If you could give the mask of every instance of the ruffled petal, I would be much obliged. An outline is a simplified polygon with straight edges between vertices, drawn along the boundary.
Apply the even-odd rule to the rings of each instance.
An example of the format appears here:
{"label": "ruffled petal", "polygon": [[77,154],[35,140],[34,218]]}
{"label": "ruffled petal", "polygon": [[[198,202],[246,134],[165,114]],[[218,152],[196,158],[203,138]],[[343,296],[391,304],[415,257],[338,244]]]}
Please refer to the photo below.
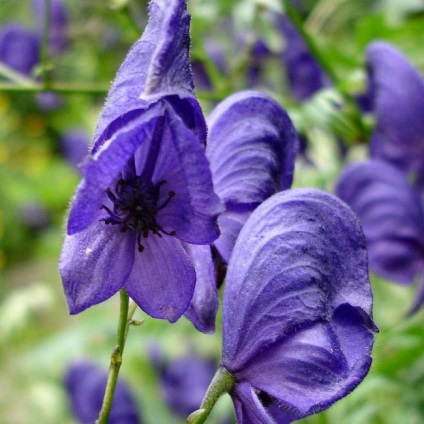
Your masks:
{"label": "ruffled petal", "polygon": [[420,185],[424,186],[424,165],[422,159],[424,155],[424,121],[422,117],[424,113],[424,81],[418,72],[401,53],[389,44],[379,41],[369,44],[366,53],[366,57],[369,73],[370,83],[373,89],[374,97],[374,107],[376,115],[376,127],[371,142],[371,153],[372,157],[384,159],[406,171],[414,173]]}
{"label": "ruffled petal", "polygon": [[366,242],[359,221],[350,208],[333,195],[314,189],[296,189],[278,193],[266,201],[254,211],[244,226],[237,241],[228,267],[223,304],[223,365],[231,371],[241,370],[246,363],[269,346],[301,326],[328,318],[340,304],[347,303],[360,308],[371,317],[372,296],[367,267]]}
{"label": "ruffled petal", "polygon": [[154,130],[159,120],[163,119],[164,109],[161,104],[157,104],[148,110],[143,114],[129,123],[112,137],[99,151],[86,163],[83,169],[84,178],[78,187],[75,197],[72,204],[69,216],[67,231],[69,235],[74,234],[87,228],[94,220],[98,210],[101,206],[100,200],[104,197],[104,193],[111,185],[121,172],[129,160],[140,146],[147,141],[146,144],[151,142],[151,134]]}
{"label": "ruffled petal", "polygon": [[214,266],[210,246],[188,245],[185,246],[193,262],[196,273],[196,284],[193,297],[189,308],[184,316],[191,321],[197,330],[207,334],[214,333],[215,329],[215,319],[219,303],[214,271]]}
{"label": "ruffled petal", "polygon": [[320,321],[298,328],[291,334],[287,334],[282,341],[261,352],[238,373],[238,378],[246,379],[255,387],[276,398],[280,407],[291,412],[293,419],[299,419],[327,408],[336,401],[351,392],[362,380],[368,372],[371,364],[371,354],[374,338],[361,311],[348,304],[344,304],[338,307],[329,321]]}
{"label": "ruffled petal", "polygon": [[176,231],[176,237],[188,243],[199,244],[207,244],[212,242],[219,236],[219,230],[216,220],[222,209],[219,199],[213,191],[212,177],[204,151],[197,138],[194,134],[185,124],[174,109],[168,103],[167,125],[162,136],[161,146],[156,161],[152,179],[156,181],[167,180],[163,193],[166,198],[168,190],[176,193],[166,207],[159,211],[157,217],[158,222],[168,231]]}
{"label": "ruffled petal", "polygon": [[85,230],[72,236],[66,236],[63,246],[59,263],[59,268],[69,308],[71,314],[76,314],[89,307],[104,301],[119,291],[125,282],[131,270],[134,258],[135,239],[133,234],[121,233],[118,229],[106,226],[103,222],[96,222]]}
{"label": "ruffled petal", "polygon": [[210,132],[207,154],[211,167],[215,189],[219,197],[225,202],[259,204],[277,191],[289,188],[292,182],[295,158],[297,151],[297,136],[292,123],[284,109],[276,102],[262,93],[251,91],[245,91],[230,96],[215,108],[208,121]]}
{"label": "ruffled petal", "polygon": [[182,98],[191,97],[196,104],[193,93],[193,80],[189,64],[189,54],[190,40],[189,36],[190,16],[186,10],[186,0],[154,0],[150,3],[149,20],[141,38],[132,47],[118,71],[110,90],[95,133],[93,153],[123,125],[136,114],[160,98],[171,95],[177,95]]}
{"label": "ruffled petal", "polygon": [[[152,235],[143,240],[144,252],[134,251],[134,263],[130,274],[124,286],[131,297],[143,311],[154,318],[165,319],[175,323],[186,311],[192,299],[195,285],[196,273],[188,255],[178,240],[168,236],[159,237]],[[134,244],[132,249],[136,249]]]}
{"label": "ruffled petal", "polygon": [[424,216],[419,193],[409,184],[405,174],[389,164],[375,160],[370,160],[351,165],[340,175],[335,191],[338,196],[353,208],[360,219],[367,239],[370,269],[378,275],[402,284],[411,284],[417,274],[422,268],[424,264]]}

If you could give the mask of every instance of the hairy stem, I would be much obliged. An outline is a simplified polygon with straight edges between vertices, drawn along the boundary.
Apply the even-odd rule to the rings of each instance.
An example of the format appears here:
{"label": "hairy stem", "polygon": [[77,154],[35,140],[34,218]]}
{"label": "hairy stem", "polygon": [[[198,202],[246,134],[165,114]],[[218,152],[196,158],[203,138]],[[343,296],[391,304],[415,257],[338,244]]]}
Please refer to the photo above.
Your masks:
{"label": "hairy stem", "polygon": [[108,422],[112,405],[120,368],[122,361],[122,357],[129,328],[132,322],[132,318],[136,309],[136,304],[132,303],[129,307],[129,297],[125,290],[126,289],[120,289],[120,312],[117,335],[116,345],[113,350],[109,370],[108,379],[101,409],[98,420],[97,419],[96,424],[107,424]]}

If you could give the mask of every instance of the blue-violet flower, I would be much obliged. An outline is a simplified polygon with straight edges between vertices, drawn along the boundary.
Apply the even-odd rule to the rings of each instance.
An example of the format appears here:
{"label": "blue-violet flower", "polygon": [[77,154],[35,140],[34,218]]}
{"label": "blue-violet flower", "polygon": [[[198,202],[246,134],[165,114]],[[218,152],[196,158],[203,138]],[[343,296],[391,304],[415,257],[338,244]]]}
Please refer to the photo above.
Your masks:
{"label": "blue-violet flower", "polygon": [[[81,424],[93,424],[98,417],[102,405],[104,392],[107,384],[108,374],[106,370],[102,370],[95,364],[91,362],[81,360],[70,365],[66,373],[65,380],[65,384],[69,397],[73,414]],[[136,401],[132,394],[128,385],[120,378],[117,383],[108,423],[111,424],[141,424],[142,422]]]}
{"label": "blue-violet flower", "polygon": [[192,77],[189,64],[189,34],[190,16],[186,10],[186,2],[179,0],[157,0],[151,2],[149,20],[142,37],[132,48],[118,71],[97,126],[90,158],[82,169],[84,177],[78,188],[70,210],[66,236],[60,260],[60,270],[70,311],[74,314],[105,300],[123,288],[145,312],[153,317],[176,321],[188,308],[194,292],[196,276],[192,262],[185,248],[185,244],[210,244],[219,236],[216,220],[221,208],[218,197],[214,194],[210,170],[204,151],[206,136],[206,124],[200,107],[194,95]]}
{"label": "blue-violet flower", "polygon": [[[213,244],[224,261],[228,262],[235,242],[244,223],[255,208],[262,202],[276,192],[290,188],[293,178],[294,164],[297,151],[297,136],[293,125],[285,110],[275,101],[263,93],[256,91],[242,91],[230,96],[215,107],[208,120],[209,130],[209,138],[206,154],[210,164],[215,190],[225,206],[225,210],[218,219],[221,235]],[[217,285],[211,251],[208,246],[197,246],[191,245],[190,253],[196,265],[197,281],[193,300],[185,316],[190,319],[199,331],[210,333],[215,330],[215,317],[218,307]]]}
{"label": "blue-violet flower", "polygon": [[418,72],[399,51],[389,44],[381,41],[377,41],[370,44],[366,51],[366,60],[368,69],[370,89],[373,96],[373,105],[375,114],[376,126],[371,141],[371,157],[381,159],[390,163],[411,174],[413,178],[420,187],[424,188],[424,122],[423,118],[424,110],[424,80]]}
{"label": "blue-violet flower", "polygon": [[410,285],[418,279],[419,285],[418,292],[410,313],[416,311],[424,301],[424,215],[423,206],[420,194],[409,182],[406,174],[392,165],[378,160],[368,160],[352,164],[343,171],[336,184],[335,193],[355,211],[361,221],[367,241],[369,257],[370,270],[377,275],[400,284]]}
{"label": "blue-violet flower", "polygon": [[235,245],[228,269],[223,302],[223,347],[222,366],[233,375],[234,383],[231,393],[239,424],[285,424],[323,410],[351,392],[362,380],[369,370],[374,337],[372,332],[377,330],[372,320],[372,293],[368,277],[366,243],[359,221],[350,208],[335,196],[313,189],[295,189],[278,193],[267,200],[254,211],[244,226]]}

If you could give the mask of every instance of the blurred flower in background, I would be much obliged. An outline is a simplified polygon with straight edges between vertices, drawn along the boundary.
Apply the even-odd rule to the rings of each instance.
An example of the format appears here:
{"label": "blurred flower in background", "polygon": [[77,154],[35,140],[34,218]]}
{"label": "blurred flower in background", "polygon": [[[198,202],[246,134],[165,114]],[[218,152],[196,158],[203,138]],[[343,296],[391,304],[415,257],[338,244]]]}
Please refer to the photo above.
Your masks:
{"label": "blurred flower in background", "polygon": [[214,375],[217,368],[217,362],[213,359],[193,354],[189,354],[177,358],[169,359],[165,358],[160,348],[156,345],[152,345],[149,350],[149,354],[151,362],[158,374],[162,396],[164,400],[171,410],[180,417],[185,418],[192,412],[199,408],[208,387]]}
{"label": "blurred flower in background", "polygon": [[39,60],[39,50],[40,46],[39,39],[36,33],[26,28],[22,25],[17,23],[10,23],[0,28],[0,61],[14,70],[28,76],[32,73]]}
{"label": "blurred flower in background", "polygon": [[[81,424],[93,424],[98,417],[101,408],[107,381],[108,375],[107,371],[100,368],[92,362],[83,360],[70,364],[65,376],[65,387],[69,396],[70,404],[73,414]],[[126,383],[120,377],[117,383],[109,420],[109,424],[142,424],[142,420],[135,399]]]}
{"label": "blurred flower in background", "polygon": [[80,170],[80,167],[85,159],[87,158],[89,150],[89,137],[85,131],[80,128],[70,128],[63,133],[60,139],[60,148],[64,156],[68,161],[75,169]]}

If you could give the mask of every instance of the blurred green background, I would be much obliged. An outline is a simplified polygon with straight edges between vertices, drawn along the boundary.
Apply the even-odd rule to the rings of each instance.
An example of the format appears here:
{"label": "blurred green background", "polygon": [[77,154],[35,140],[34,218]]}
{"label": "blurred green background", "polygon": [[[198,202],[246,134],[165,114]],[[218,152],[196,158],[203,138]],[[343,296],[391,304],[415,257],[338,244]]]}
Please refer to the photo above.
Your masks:
{"label": "blurred green background", "polygon": [[[69,46],[63,53],[50,55],[53,84],[71,86],[68,93],[58,94],[58,105],[51,109],[40,106],[39,94],[11,89],[8,80],[0,76],[0,423],[75,423],[62,382],[67,365],[78,358],[92,358],[106,370],[115,340],[119,302],[116,297],[77,316],[69,316],[57,268],[67,208],[80,177],[79,172],[64,155],[61,141],[68,130],[77,128],[91,138],[109,85],[129,48],[140,36],[146,21],[147,2],[140,0],[65,2],[69,10]],[[372,276],[375,298],[374,320],[381,330],[376,339],[373,366],[365,381],[349,396],[321,414],[305,419],[304,423],[359,424],[418,424],[424,422],[424,336],[422,311],[409,318],[405,315],[414,297],[416,287],[400,287]],[[305,26],[349,91],[358,92],[364,87],[365,76],[363,52],[367,44],[374,39],[383,39],[400,48],[416,67],[424,71],[424,3],[419,0],[333,0],[305,1]],[[198,90],[198,96],[207,116],[215,103],[236,90],[249,88],[245,72],[251,60],[251,42],[262,37],[272,51],[278,53],[284,48],[284,38],[270,22],[269,10],[282,10],[279,0],[189,0],[188,5],[192,18],[192,59],[203,63],[210,74],[212,88]],[[163,404],[156,375],[148,357],[148,348],[155,340],[170,359],[191,352],[220,357],[220,330],[208,336],[197,333],[185,318],[176,324],[152,320],[137,310],[136,319],[145,320],[142,326],[131,328],[121,373],[134,391],[146,423],[183,423]],[[283,63],[275,57],[264,63],[263,77],[256,87],[268,92],[285,106],[297,126],[309,136],[310,154],[317,167],[312,167],[300,159],[297,164],[294,186],[315,186],[331,191],[336,177],[345,164],[337,152],[337,131],[333,110],[326,109],[326,98],[320,95],[303,105],[296,104],[290,96]],[[34,30],[35,25],[31,1],[2,0],[0,4],[0,26],[14,21]],[[219,45],[226,54],[227,68],[222,72],[208,55],[207,45],[211,42]],[[367,145],[361,142],[350,149],[346,161],[366,156]],[[231,401],[224,397],[210,423],[231,409]],[[234,42],[231,31],[248,39],[244,44]],[[84,87],[86,94],[78,93],[78,87]]]}

